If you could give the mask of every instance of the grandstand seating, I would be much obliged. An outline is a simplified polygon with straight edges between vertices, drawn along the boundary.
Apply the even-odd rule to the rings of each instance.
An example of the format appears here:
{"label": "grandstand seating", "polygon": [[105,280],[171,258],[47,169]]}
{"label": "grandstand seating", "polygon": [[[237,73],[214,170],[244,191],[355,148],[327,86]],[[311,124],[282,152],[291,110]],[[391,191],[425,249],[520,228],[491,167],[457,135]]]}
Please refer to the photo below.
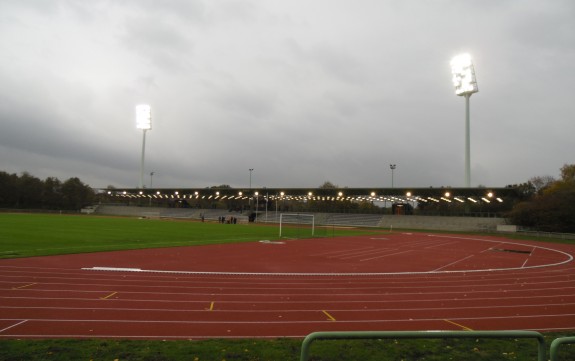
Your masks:
{"label": "grandstand seating", "polygon": [[378,214],[348,214],[336,213],[334,214],[323,214],[325,220],[320,224],[328,225],[351,226],[374,227],[378,227],[381,223],[384,215]]}
{"label": "grandstand seating", "polygon": [[[433,216],[399,215],[328,213],[315,213],[315,225],[373,227],[389,229],[416,229],[462,231],[496,231],[497,225],[506,224],[505,218],[459,217]],[[248,223],[248,213],[233,212],[223,209],[168,208],[117,206],[101,205],[96,209],[95,213],[99,214],[133,216],[151,218],[201,219],[203,213],[205,221],[217,221],[219,217],[236,217],[240,223]],[[257,223],[279,223],[279,212],[259,212]]]}

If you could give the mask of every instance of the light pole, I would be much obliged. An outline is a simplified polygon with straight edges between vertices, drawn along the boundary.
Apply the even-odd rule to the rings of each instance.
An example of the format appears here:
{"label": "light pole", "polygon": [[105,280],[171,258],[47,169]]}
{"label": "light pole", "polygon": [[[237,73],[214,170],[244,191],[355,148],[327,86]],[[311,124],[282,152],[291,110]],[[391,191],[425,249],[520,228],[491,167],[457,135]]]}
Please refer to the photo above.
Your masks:
{"label": "light pole", "polygon": [[143,133],[142,149],[141,154],[140,177],[139,188],[142,189],[144,188],[144,163],[145,147],[146,131],[151,129],[151,109],[149,105],[142,104],[136,106],[136,125],[137,129],[142,129]]}
{"label": "light pole", "polygon": [[251,210],[251,202],[253,197],[252,196],[251,192],[252,184],[251,186],[252,180],[252,173],[254,169],[252,168],[250,168],[249,171],[249,189],[250,193],[249,204],[250,212]]}
{"label": "light pole", "polygon": [[269,194],[269,190],[268,192],[265,186],[264,189],[265,191],[266,189],[265,204],[265,221],[267,224],[268,220],[268,210]]}
{"label": "light pole", "polygon": [[396,164],[390,164],[390,166],[392,177],[391,188],[394,188],[394,171],[396,168]]}
{"label": "light pole", "polygon": [[465,181],[465,187],[471,187],[470,157],[470,104],[469,100],[472,94],[478,92],[478,88],[473,63],[470,54],[462,54],[453,58],[451,62],[452,74],[453,75],[452,79],[455,89],[456,95],[465,97]]}
{"label": "light pole", "polygon": [[[150,190],[153,186],[153,176],[155,172],[151,171],[153,172],[150,172]],[[149,206],[153,205],[152,204],[152,197],[150,194],[149,199]]]}
{"label": "light pole", "polygon": [[254,220],[254,223],[257,223],[258,214],[259,210],[259,192],[256,191],[255,193],[256,199],[256,212]]}

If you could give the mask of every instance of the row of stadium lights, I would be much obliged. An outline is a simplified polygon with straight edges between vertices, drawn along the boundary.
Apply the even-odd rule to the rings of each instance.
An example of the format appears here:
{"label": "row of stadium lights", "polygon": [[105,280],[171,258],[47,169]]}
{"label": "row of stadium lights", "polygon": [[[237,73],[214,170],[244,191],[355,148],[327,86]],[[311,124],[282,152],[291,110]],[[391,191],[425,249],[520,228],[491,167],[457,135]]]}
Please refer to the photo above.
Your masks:
{"label": "row of stadium lights", "polygon": [[[466,200],[476,204],[481,200],[486,203],[490,203],[494,200],[501,203],[504,201],[501,198],[497,197],[491,192],[487,193],[484,197],[477,199],[470,197],[453,196],[448,192],[438,199],[433,197],[424,198],[417,196],[413,196],[411,192],[407,192],[405,199],[393,196],[389,197],[378,197],[375,192],[372,192],[369,197],[360,197],[344,196],[343,192],[338,192],[338,196],[315,196],[310,191],[307,196],[294,196],[286,195],[283,191],[276,195],[267,195],[263,198],[269,198],[273,200],[279,199],[304,201],[302,200],[327,201],[377,201],[382,202],[386,201],[397,202],[434,202],[438,203],[442,201],[450,203],[456,201],[463,204]],[[220,191],[210,195],[200,195],[197,191],[189,195],[180,195],[178,191],[171,194],[162,194],[159,190],[154,194],[145,194],[141,191],[136,195],[124,191],[118,194],[109,191],[108,195],[118,195],[123,197],[138,198],[175,199],[205,199],[209,200],[240,199],[249,199],[250,197],[240,192],[236,195],[224,195],[220,196]],[[260,197],[259,192],[254,192],[254,197]]]}

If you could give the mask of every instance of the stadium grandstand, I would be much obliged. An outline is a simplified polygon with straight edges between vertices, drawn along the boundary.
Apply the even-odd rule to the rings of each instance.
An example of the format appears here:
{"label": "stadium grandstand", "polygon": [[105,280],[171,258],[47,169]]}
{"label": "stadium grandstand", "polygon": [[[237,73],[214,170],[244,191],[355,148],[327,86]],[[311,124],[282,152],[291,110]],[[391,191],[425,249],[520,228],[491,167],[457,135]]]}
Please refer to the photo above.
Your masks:
{"label": "stadium grandstand", "polygon": [[97,213],[108,214],[190,219],[202,219],[210,222],[232,216],[241,223],[254,222],[278,223],[281,212],[316,213],[316,223],[324,225],[347,225],[371,227],[386,227],[484,231],[496,229],[498,225],[505,224],[504,214],[521,198],[521,192],[516,187],[494,188],[312,188],[251,188],[212,187],[208,188],[172,188],[150,189],[146,188],[112,189],[98,189],[100,207]]}

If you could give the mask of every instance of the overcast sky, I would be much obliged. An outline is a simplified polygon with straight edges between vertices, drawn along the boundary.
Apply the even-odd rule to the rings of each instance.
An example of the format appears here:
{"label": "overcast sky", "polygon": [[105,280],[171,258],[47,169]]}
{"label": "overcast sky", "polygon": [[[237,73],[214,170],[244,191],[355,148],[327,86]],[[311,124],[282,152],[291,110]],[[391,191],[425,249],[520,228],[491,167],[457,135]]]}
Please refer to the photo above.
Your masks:
{"label": "overcast sky", "polygon": [[393,180],[396,187],[464,186],[465,100],[454,93],[449,61],[462,51],[472,54],[480,92],[471,97],[471,185],[498,186],[524,182],[534,176],[558,176],[561,165],[575,163],[575,0],[428,0],[87,0],[0,0],[0,171],[19,174],[26,171],[42,179],[50,176],[65,180],[73,176],[94,187],[138,187],[143,132],[135,128],[135,106],[141,102],[152,105],[153,128],[146,136],[145,186],[160,187],[203,187],[224,184],[247,188],[252,174],[252,187],[316,187],[328,181],[343,187],[390,187],[391,179],[390,164],[397,164]]}

